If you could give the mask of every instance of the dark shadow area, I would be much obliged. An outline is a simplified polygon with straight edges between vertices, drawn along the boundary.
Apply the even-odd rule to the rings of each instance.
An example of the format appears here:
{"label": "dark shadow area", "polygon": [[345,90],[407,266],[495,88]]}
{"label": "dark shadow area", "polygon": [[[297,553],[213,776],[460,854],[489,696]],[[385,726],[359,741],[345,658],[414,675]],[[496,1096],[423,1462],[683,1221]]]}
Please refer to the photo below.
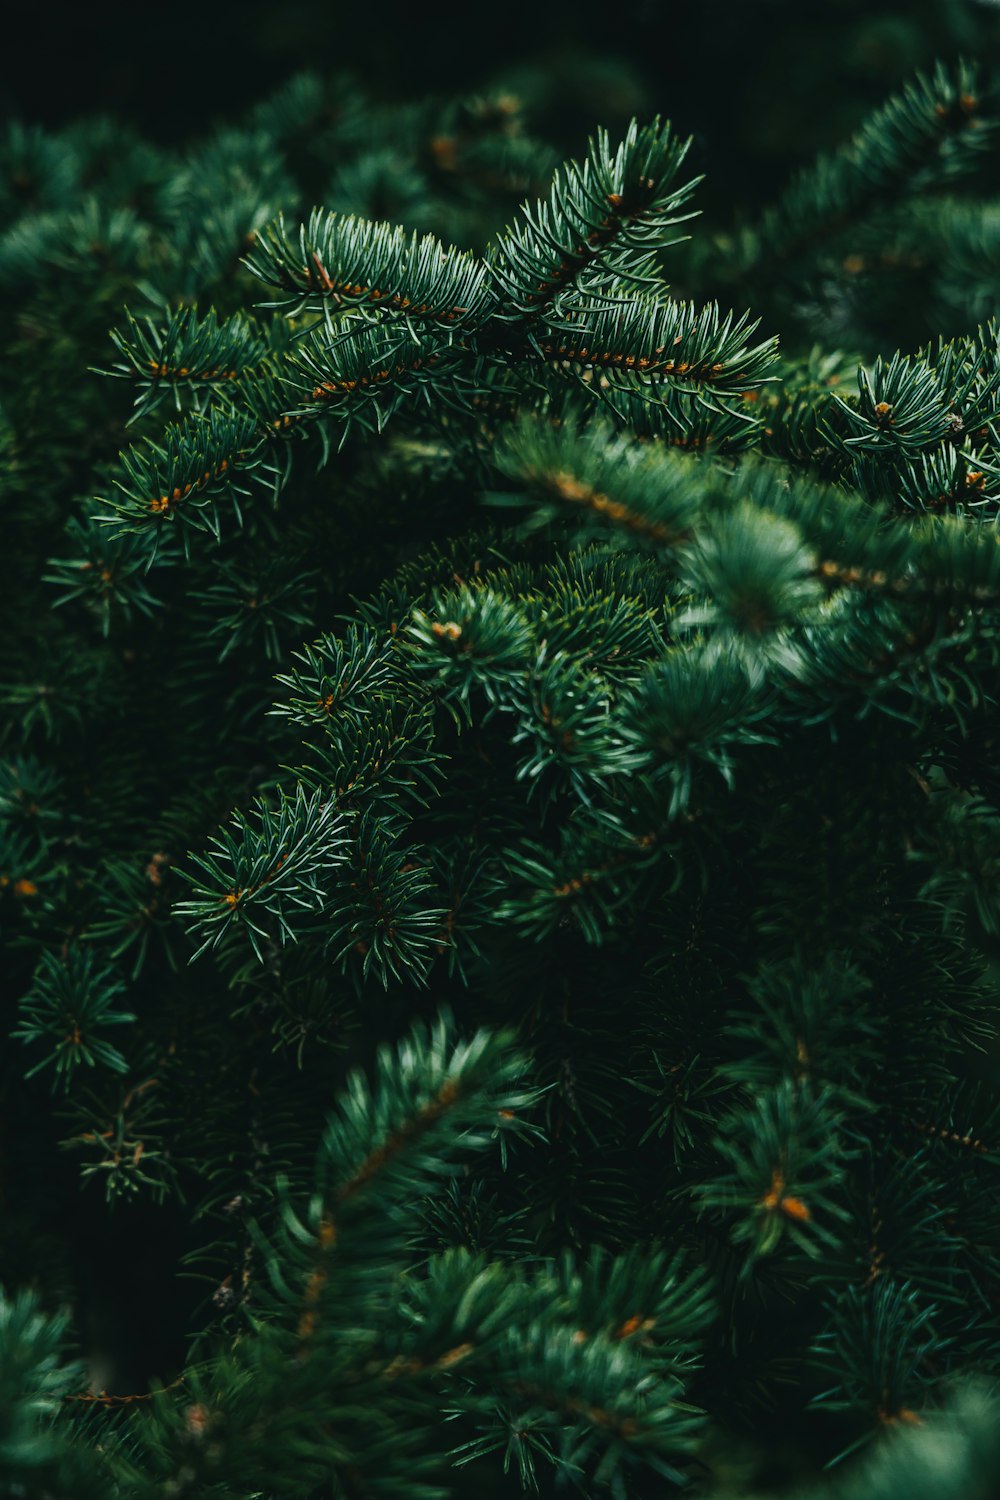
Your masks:
{"label": "dark shadow area", "polygon": [[[234,117],[300,69],[353,73],[376,99],[413,98],[437,91],[451,96],[510,81],[528,64],[552,76],[554,129],[573,150],[598,118],[611,124],[633,112],[665,112],[694,135],[708,179],[704,204],[753,202],[770,196],[791,169],[842,138],[905,77],[942,55],[990,53],[1000,39],[1000,9],[990,0],[897,0],[875,7],[862,0],[756,0],[697,5],[670,0],[637,0],[613,7],[590,0],[534,5],[518,0],[499,8],[414,6],[393,0],[370,11],[336,1],[290,0],[286,3],[178,0],[170,5],[60,4],[26,8],[17,20],[23,40],[9,49],[0,78],[0,112],[52,126],[101,110],[128,120],[153,139],[171,144],[196,135],[215,119]],[[572,105],[561,109],[561,81],[573,76]]]}

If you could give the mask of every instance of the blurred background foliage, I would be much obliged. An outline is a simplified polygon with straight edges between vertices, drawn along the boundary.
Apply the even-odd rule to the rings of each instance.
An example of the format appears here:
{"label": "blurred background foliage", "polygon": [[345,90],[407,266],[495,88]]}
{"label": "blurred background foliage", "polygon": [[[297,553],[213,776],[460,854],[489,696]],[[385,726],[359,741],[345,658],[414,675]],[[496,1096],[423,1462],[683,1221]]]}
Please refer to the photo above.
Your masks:
{"label": "blurred background foliage", "polygon": [[543,116],[533,121],[537,136],[574,151],[598,119],[612,128],[632,116],[662,111],[695,137],[695,159],[708,178],[698,201],[712,217],[769,201],[794,169],[839,143],[909,75],[941,56],[996,57],[1000,48],[1000,4],[989,0],[701,0],[576,0],[509,0],[501,6],[420,5],[388,0],[371,7],[320,0],[175,0],[170,4],[77,4],[58,3],[19,9],[20,44],[8,47],[0,79],[0,112],[55,127],[100,109],[119,115],[154,140],[173,145],[199,134],[216,119],[233,117],[301,68],[354,72],[375,101],[404,100],[526,82],[525,74],[545,73]]}

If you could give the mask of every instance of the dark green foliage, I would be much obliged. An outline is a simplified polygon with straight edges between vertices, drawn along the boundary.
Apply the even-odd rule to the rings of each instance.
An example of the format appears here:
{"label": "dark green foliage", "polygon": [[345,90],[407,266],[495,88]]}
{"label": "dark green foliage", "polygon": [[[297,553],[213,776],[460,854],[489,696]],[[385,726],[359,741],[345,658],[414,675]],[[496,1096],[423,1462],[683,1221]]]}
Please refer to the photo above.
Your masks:
{"label": "dark green foliage", "polygon": [[99,1034],[106,1027],[135,1021],[135,1015],[113,1008],[124,987],[112,969],[95,968],[93,951],[70,948],[63,961],[51,952],[43,952],[40,969],[31,990],[21,1000],[21,1023],[11,1034],[28,1043],[42,1041],[49,1047],[48,1055],[27,1072],[27,1077],[51,1063],[55,1065],[55,1078],[68,1088],[76,1068],[83,1064],[93,1067],[98,1064],[124,1074],[129,1068],[119,1049]]}
{"label": "dark green foliage", "polygon": [[[774,209],[729,234],[681,244],[693,150],[660,118],[554,171],[510,94],[376,108],[343,81],[295,80],[241,124],[177,155],[97,122],[55,136],[15,126],[0,153],[0,480],[5,525],[19,561],[1,601],[0,907],[11,1008],[0,1088],[13,1125],[1,1165],[0,1494],[86,1498],[604,1494],[986,1497],[997,1462],[1000,1093],[995,1070],[1000,784],[1000,334],[982,304],[996,204],[982,196],[936,198],[933,262],[910,268],[950,321],[913,352],[877,350],[879,323],[852,290],[872,246],[929,213],[928,194],[971,187],[993,142],[987,95],[966,64],[942,66],[888,102],[851,144],[800,177]],[[182,1255],[194,1291],[162,1313],[158,1343],[115,1333],[109,1303],[128,1323],[138,1305],[102,1282],[100,1243],[142,1242],[144,1298],[158,1305]],[[24,1246],[56,1246],[25,1273]]]}
{"label": "dark green foliage", "polygon": [[855,221],[875,211],[882,213],[896,198],[923,193],[969,171],[971,157],[986,145],[984,124],[980,116],[980,84],[974,69],[964,64],[952,70],[938,64],[931,77],[918,76],[869,118],[849,143],[822,158],[798,176],[748,239],[752,262],[791,262],[825,246]]}

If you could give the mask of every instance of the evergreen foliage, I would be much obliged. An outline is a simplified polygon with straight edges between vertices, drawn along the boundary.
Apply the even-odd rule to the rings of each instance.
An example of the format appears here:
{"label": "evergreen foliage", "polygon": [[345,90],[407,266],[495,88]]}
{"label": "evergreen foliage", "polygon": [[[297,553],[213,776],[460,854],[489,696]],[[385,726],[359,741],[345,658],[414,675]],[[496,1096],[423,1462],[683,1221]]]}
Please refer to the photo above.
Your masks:
{"label": "evergreen foliage", "polygon": [[[556,1494],[854,1497],[989,1496],[999,1469],[997,942],[1000,931],[1000,335],[988,294],[998,218],[977,174],[996,146],[985,83],[960,62],[916,79],[753,223],[680,243],[694,200],[690,145],[661,119],[594,135],[584,155],[559,167],[512,94],[374,108],[348,80],[304,77],[195,148],[172,154],[94,120],[55,136],[16,124],[0,142],[0,503],[17,566],[0,600],[0,899],[8,990],[0,1321],[0,1494],[62,1500]],[[872,255],[891,249],[929,320],[905,351],[879,346]],[[914,267],[897,247],[930,222],[931,247]],[[120,1236],[110,1290],[99,1265],[108,1222]],[[146,1283],[131,1305],[117,1277],[132,1254]],[[155,1335],[114,1322],[150,1303]],[[166,1289],[181,1253],[194,1293]]]}

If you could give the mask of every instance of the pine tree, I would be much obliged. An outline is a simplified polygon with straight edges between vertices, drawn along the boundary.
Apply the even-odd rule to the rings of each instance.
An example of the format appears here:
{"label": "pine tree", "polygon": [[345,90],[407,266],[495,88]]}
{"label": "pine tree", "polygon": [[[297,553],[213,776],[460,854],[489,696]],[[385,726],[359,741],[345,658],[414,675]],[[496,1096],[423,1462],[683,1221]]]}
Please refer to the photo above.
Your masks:
{"label": "pine tree", "polygon": [[[0,888],[8,988],[0,1322],[0,1493],[36,1497],[431,1497],[549,1493],[868,1496],[992,1494],[998,1451],[996,943],[999,932],[1000,331],[986,316],[999,219],[980,194],[993,128],[974,69],[957,63],[915,80],[754,222],[682,243],[697,200],[689,143],[661,118],[594,135],[582,156],[558,166],[511,94],[375,109],[348,81],[302,78],[186,155],[156,149],[97,119],[58,136],[14,126],[0,153],[3,504],[18,571],[3,594]],[[886,248],[906,288],[926,289],[915,348],[880,347]],[[181,1253],[196,1293],[170,1287]],[[919,265],[900,248],[929,233]]]}

